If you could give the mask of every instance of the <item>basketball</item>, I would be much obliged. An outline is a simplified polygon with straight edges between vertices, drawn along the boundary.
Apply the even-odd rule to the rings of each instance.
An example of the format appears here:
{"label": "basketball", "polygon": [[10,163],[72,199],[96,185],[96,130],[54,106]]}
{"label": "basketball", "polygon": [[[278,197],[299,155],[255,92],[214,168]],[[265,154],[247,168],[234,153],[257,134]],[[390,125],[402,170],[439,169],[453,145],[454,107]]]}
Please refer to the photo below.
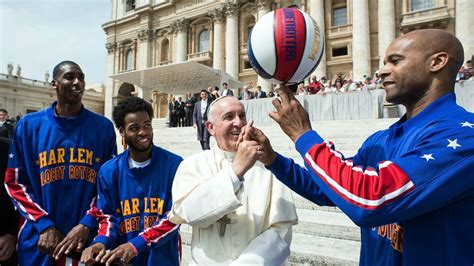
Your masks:
{"label": "basketball", "polygon": [[257,22],[249,34],[247,51],[250,63],[259,76],[275,84],[285,84],[289,85],[298,83],[307,77],[315,70],[319,63],[323,54],[324,46],[324,39],[316,22],[306,13],[296,8],[280,8],[265,15]]}

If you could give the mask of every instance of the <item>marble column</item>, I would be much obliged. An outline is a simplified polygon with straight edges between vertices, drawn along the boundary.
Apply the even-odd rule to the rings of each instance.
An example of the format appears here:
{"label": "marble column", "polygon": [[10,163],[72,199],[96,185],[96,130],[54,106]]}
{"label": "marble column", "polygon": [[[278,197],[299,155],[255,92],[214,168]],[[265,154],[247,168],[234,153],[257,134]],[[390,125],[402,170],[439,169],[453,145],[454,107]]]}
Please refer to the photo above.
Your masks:
{"label": "marble column", "polygon": [[393,40],[395,40],[396,35],[395,12],[395,5],[394,0],[378,0],[378,51],[380,59],[379,60],[379,67],[382,67],[386,49]]}
{"label": "marble column", "polygon": [[[309,14],[317,23],[322,33],[323,38],[325,38],[325,19],[324,4],[324,0],[309,0],[310,13]],[[316,75],[319,79],[326,76],[326,49],[327,47],[325,45],[323,54],[320,62],[318,66],[314,72],[313,71],[313,75]]]}
{"label": "marble column", "polygon": [[107,118],[112,119],[113,103],[114,92],[115,84],[115,80],[109,77],[114,74],[116,67],[116,57],[118,56],[117,51],[117,43],[113,42],[106,43],[107,55],[107,70],[106,68],[107,77],[105,81],[104,96],[104,114]]}
{"label": "marble column", "polygon": [[371,71],[370,56],[371,58],[370,39],[369,14],[368,0],[358,0],[352,2],[353,6],[352,18],[353,22],[352,48],[353,70],[353,80],[362,80],[363,75],[371,76]]}
{"label": "marble column", "polygon": [[214,27],[213,28],[213,68],[220,70],[224,70],[224,28],[223,24],[224,20],[224,8],[216,8],[208,13],[211,18],[212,18]]}
{"label": "marble column", "polygon": [[474,5],[471,0],[456,0],[455,13],[455,19],[456,17],[455,26],[455,33],[456,37],[460,40],[464,48],[464,54],[465,62],[470,59],[474,53],[474,14]]}
{"label": "marble column", "polygon": [[152,57],[151,57],[150,53],[151,37],[151,32],[148,28],[145,28],[138,30],[137,35],[139,41],[138,44],[138,50],[137,65],[136,69],[138,70],[141,69],[145,69],[149,67],[150,67],[150,61]]}
{"label": "marble column", "polygon": [[181,18],[176,20],[172,23],[173,32],[174,31],[176,35],[177,46],[176,49],[176,61],[177,63],[184,62],[187,60],[187,30],[188,22],[185,18]]}
{"label": "marble column", "polygon": [[[271,2],[267,0],[260,0],[258,1],[257,2],[258,12],[258,16],[257,21],[261,19],[264,15],[268,13],[271,9],[270,4],[271,6]],[[271,91],[272,87],[272,84],[265,79],[257,75],[257,85],[261,85],[263,92],[264,90],[267,94]]]}
{"label": "marble column", "polygon": [[[226,13],[227,17],[226,24],[226,35],[225,50],[226,58],[225,67],[225,71],[235,79],[239,79],[239,41],[238,34],[239,36],[238,27],[238,20],[239,8],[237,3],[229,2],[226,5]],[[235,87],[231,89],[236,89]]]}
{"label": "marble column", "polygon": [[[139,30],[137,36],[139,41],[138,44],[138,55],[137,59],[138,63],[136,69],[138,70],[147,68],[151,66],[151,61],[152,57],[150,53],[151,49],[151,38],[152,40],[151,30],[147,28]],[[151,97],[151,90],[139,87],[137,91],[138,95],[137,96],[145,100],[149,100]]]}

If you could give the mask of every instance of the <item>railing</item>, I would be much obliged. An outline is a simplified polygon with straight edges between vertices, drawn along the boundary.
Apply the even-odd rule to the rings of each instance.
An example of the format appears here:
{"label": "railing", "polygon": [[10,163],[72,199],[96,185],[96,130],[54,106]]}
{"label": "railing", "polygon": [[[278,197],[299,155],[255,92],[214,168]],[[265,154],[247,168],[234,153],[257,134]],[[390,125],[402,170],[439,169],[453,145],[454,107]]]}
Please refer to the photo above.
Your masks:
{"label": "railing", "polygon": [[169,64],[172,62],[169,60],[165,60],[167,61],[162,61],[158,62],[159,67],[160,66]]}
{"label": "railing", "polygon": [[25,78],[20,76],[20,77],[14,75],[0,74],[0,80],[28,85],[43,87],[49,87],[50,85],[48,82],[36,80],[37,79],[31,79]]}
{"label": "railing", "polygon": [[332,35],[336,35],[347,34],[352,33],[352,24],[348,24],[346,25],[334,27],[330,27],[329,30],[329,35],[328,37]]}
{"label": "railing", "polygon": [[134,67],[131,69],[122,69],[117,72],[120,73],[124,73],[134,71],[137,69]]}
{"label": "railing", "polygon": [[421,23],[424,23],[428,21],[449,19],[450,17],[449,13],[448,12],[448,7],[445,5],[441,6],[440,6],[428,9],[420,10],[404,13],[402,15],[402,20],[401,25],[402,27]]}
{"label": "railing", "polygon": [[188,60],[193,61],[202,61],[211,60],[212,58],[212,52],[208,51],[204,52],[201,52],[190,54],[187,55]]}

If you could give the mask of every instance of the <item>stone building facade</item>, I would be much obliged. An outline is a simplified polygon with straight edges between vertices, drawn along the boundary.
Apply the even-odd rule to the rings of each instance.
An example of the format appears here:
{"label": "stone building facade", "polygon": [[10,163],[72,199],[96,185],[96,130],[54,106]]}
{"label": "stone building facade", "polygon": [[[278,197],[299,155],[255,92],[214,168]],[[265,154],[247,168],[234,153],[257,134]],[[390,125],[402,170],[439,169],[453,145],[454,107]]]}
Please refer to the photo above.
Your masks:
{"label": "stone building facade", "polygon": [[[281,0],[274,1],[259,0],[112,0],[112,19],[102,26],[107,36],[107,76],[186,61],[195,61],[223,71],[251,86],[261,85],[265,91],[271,90],[272,85],[257,76],[250,65],[247,54],[247,36],[249,31],[262,16],[276,8],[295,4],[312,16],[324,31],[326,49],[322,60],[314,74],[320,77],[325,76],[332,79],[339,73],[356,80],[361,80],[364,75],[372,75],[382,64],[384,52],[389,43],[402,34],[416,29],[429,28],[437,28],[444,29],[455,34],[465,46],[466,59],[474,53],[473,27],[474,23],[474,2],[467,0]],[[158,92],[142,89],[135,85],[109,78],[106,82],[105,103],[105,115],[110,116],[113,105],[121,98],[133,94],[153,101],[157,116],[166,117],[166,92]],[[204,88],[190,88],[190,91],[198,91]]]}
{"label": "stone building facade", "polygon": [[[55,90],[51,87],[49,82],[30,79],[15,75],[9,74],[0,74],[0,108],[4,108],[8,111],[10,116],[14,117],[19,114],[23,115],[43,109],[50,106],[52,102],[57,99]],[[92,111],[102,115],[104,114],[104,84],[95,84],[87,85],[83,97],[83,103],[85,107]]]}

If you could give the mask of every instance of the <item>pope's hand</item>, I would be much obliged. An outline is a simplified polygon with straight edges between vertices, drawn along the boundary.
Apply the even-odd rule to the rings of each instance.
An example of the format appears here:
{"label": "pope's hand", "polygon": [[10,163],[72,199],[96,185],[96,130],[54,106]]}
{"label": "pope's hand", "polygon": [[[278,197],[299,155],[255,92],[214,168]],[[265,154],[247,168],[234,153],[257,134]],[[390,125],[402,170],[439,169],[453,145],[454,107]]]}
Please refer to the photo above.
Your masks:
{"label": "pope's hand", "polygon": [[240,136],[239,137],[239,143],[243,141],[244,139],[256,141],[261,147],[257,147],[258,152],[256,153],[259,155],[258,160],[266,166],[270,165],[276,159],[276,154],[273,149],[269,140],[265,134],[259,129],[253,126],[253,121],[250,121],[245,128],[243,128]]}
{"label": "pope's hand", "polygon": [[254,165],[256,161],[262,157],[263,153],[263,149],[261,145],[256,141],[252,140],[248,129],[252,127],[253,121],[250,121],[246,126],[242,127],[240,135],[238,140],[237,149],[236,155],[232,163],[232,168],[235,174],[241,179],[246,172]]}

